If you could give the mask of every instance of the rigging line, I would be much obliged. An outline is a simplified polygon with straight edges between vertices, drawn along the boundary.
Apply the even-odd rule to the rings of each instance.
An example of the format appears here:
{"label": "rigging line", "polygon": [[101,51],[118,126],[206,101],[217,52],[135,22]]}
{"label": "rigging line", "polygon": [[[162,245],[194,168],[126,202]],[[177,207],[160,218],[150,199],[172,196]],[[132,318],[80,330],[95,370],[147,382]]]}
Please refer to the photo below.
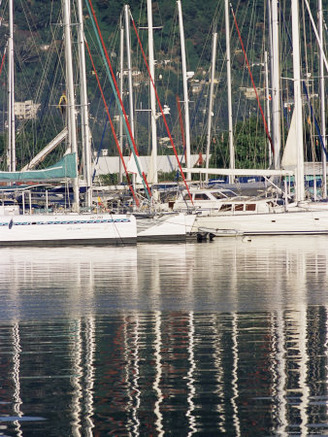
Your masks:
{"label": "rigging line", "polygon": [[141,51],[147,70],[152,86],[154,90],[155,94],[161,113],[170,141],[174,151],[175,156],[177,160],[180,171],[183,181],[188,193],[190,200],[193,206],[193,202],[191,194],[183,171],[181,165],[179,158],[177,154],[176,148],[173,141],[167,122],[161,103],[155,86],[154,81],[150,73],[149,65],[148,64],[140,39],[133,17],[131,15],[131,20],[134,28]]}
{"label": "rigging line", "polygon": [[[243,119],[241,120],[244,125],[246,117],[245,114],[247,103],[242,101],[242,93],[240,89],[237,91],[238,99],[234,107],[235,120]],[[238,21],[242,32],[246,25],[249,28],[247,16],[249,14],[244,13],[242,22]],[[237,56],[237,51],[233,50],[231,46],[230,55],[231,60],[229,64],[233,65]],[[234,140],[237,144],[239,136],[239,133],[237,129],[237,124],[233,125],[234,136]],[[242,69],[240,80],[240,84],[245,84],[246,69]],[[242,6],[240,0],[235,9],[240,18],[242,14]],[[230,40],[231,40],[234,29],[231,25],[230,32]],[[225,62],[226,66],[226,52],[224,56]],[[225,24],[224,27],[225,30]]]}
{"label": "rigging line", "polygon": [[[107,127],[108,119],[108,117],[105,122],[105,125],[103,131],[101,140],[98,148],[97,155],[95,162],[95,166],[97,165],[98,164],[101,151],[101,149],[105,135]],[[92,178],[92,182],[94,181],[96,173],[96,167],[95,167],[93,173]]]}
{"label": "rigging line", "polygon": [[[102,135],[101,140],[97,149],[97,155],[95,161],[95,166],[99,161],[99,159],[103,143],[105,135],[107,128],[108,118],[106,113],[105,118],[105,124]],[[112,103],[114,99],[114,95],[112,93],[109,104],[109,110],[111,109]],[[93,177],[92,179],[93,181],[96,173],[96,170],[94,170]],[[122,149],[122,154],[124,157],[124,152]]]}
{"label": "rigging line", "polygon": [[[307,0],[305,0],[305,2],[308,13],[312,26],[313,30],[315,34],[318,45],[321,52],[326,69],[328,72],[328,66],[327,59],[324,52],[322,45],[322,41],[321,41],[317,31],[311,11]],[[314,120],[317,132],[318,132],[320,142],[327,159],[327,151],[324,145],[323,139],[320,130],[320,128],[317,122],[316,118],[313,114],[313,110],[312,105],[309,98],[305,83],[303,81],[303,87],[305,90],[308,101],[309,107],[310,105],[311,115]]]}
{"label": "rigging line", "polygon": [[[41,103],[41,108],[40,123],[42,124],[44,117],[49,115],[46,114],[46,110],[49,106],[49,102],[53,99],[53,90],[52,88],[57,81],[58,70],[60,65],[60,59],[58,51],[57,44],[56,43],[56,48],[57,56],[53,58],[52,50],[48,51],[44,64],[41,78],[40,83],[36,91],[36,100]],[[50,44],[52,44],[57,39],[52,25],[50,24],[50,33],[51,37]],[[53,119],[53,117],[49,116],[49,119],[51,119],[53,127],[57,126],[56,125]],[[45,132],[43,129],[43,137],[45,137]],[[58,16],[56,21],[58,23]],[[50,22],[51,24],[51,16],[50,18]],[[41,97],[46,96],[43,98]]]}
{"label": "rigging line", "polygon": [[196,121],[196,119],[200,105],[201,102],[204,96],[205,86],[205,81],[202,87],[198,98],[196,102],[196,105],[193,111],[192,116],[190,127],[192,131],[194,125]]}
{"label": "rigging line", "polygon": [[[305,83],[303,79],[302,81],[303,89],[307,99],[308,104],[310,109],[311,117],[313,118],[318,135],[321,146],[325,154],[327,159],[328,159],[328,153],[326,148],[324,144],[320,129],[318,122],[314,114],[313,107],[311,103],[307,88]],[[293,46],[291,37],[287,29],[286,24],[282,10],[281,9],[281,14],[282,20],[284,24],[285,30],[287,34],[288,40],[290,44],[291,50],[293,50]]]}
{"label": "rigging line", "polygon": [[328,153],[326,147],[324,146],[323,139],[321,134],[320,127],[316,118],[314,114],[313,107],[311,103],[307,88],[304,82],[305,81],[302,81],[303,87],[310,109],[311,117],[313,118],[318,135],[321,146],[325,154],[327,159],[328,159]]}
{"label": "rigging line", "polygon": [[[91,130],[96,127],[96,119],[99,118],[99,113],[101,113],[102,115],[103,109],[102,101],[101,97],[100,97],[96,99],[96,95],[93,89],[92,92],[92,96],[95,100],[95,104],[94,113],[95,116],[92,121],[92,125]],[[99,52],[99,47],[97,47],[95,40],[93,31],[90,31],[90,30],[86,28],[88,32],[84,37],[88,42],[89,40],[89,45],[92,41],[92,44],[96,52],[97,57],[101,57],[101,54]],[[106,74],[105,75],[105,76],[101,78],[102,84],[103,89],[106,90],[107,88],[108,82],[108,78]],[[114,94],[113,92],[110,98],[109,108],[111,109],[112,101],[115,98]],[[115,35],[112,37],[115,41],[116,37],[117,30],[115,30]],[[107,115],[105,115],[106,120],[107,119]],[[114,49],[108,49],[111,51]],[[95,56],[94,54],[94,58],[95,60]]]}
{"label": "rigging line", "polygon": [[251,80],[256,97],[262,117],[263,122],[265,127],[266,134],[269,140],[271,147],[272,153],[274,154],[275,153],[273,144],[272,139],[269,133],[267,124],[263,111],[257,91],[251,71],[246,52],[243,43],[239,29],[235,14],[231,3],[230,2],[230,7],[233,17],[236,28],[240,42],[243,52],[247,66]]}
{"label": "rigging line", "polygon": [[26,83],[26,88],[30,90],[36,88],[35,99],[38,103],[40,100],[40,91],[44,86],[44,82],[46,67],[43,63],[43,58],[38,44],[37,43],[37,39],[40,39],[40,33],[34,20],[30,8],[21,0],[20,2],[26,23],[30,32],[29,36],[26,40],[25,44],[27,45],[28,50],[24,51],[28,53],[24,56],[20,56],[16,53],[17,60],[21,66],[22,71],[24,71],[23,67],[28,60],[30,56],[34,57],[37,56],[38,60],[41,64],[42,68],[42,75],[40,80],[37,85],[33,83],[33,79],[31,79],[24,75],[23,78]]}
{"label": "rigging line", "polygon": [[180,161],[181,163],[184,156],[185,158],[185,163],[186,161],[186,155],[185,157],[186,145],[185,141],[184,128],[182,118],[182,114],[180,102],[179,97],[180,96],[176,95],[176,100],[179,118],[180,128],[182,140],[183,150]]}
{"label": "rigging line", "polygon": [[320,40],[312,14],[310,8],[309,4],[307,0],[304,0],[305,2],[308,13],[312,26],[314,32],[316,37],[319,48],[323,56],[323,60],[327,71],[328,73],[328,64],[327,59],[324,52],[323,48],[322,43]]}
{"label": "rigging line", "polygon": [[[311,71],[314,71],[313,64],[313,55],[312,57],[310,52],[308,54],[307,35],[308,37],[312,48],[313,44],[312,37],[312,35],[310,32],[308,36],[307,32],[303,31],[303,39],[305,70],[305,82],[309,87],[309,61],[310,55],[311,57]],[[313,125],[314,124],[310,123],[309,132],[310,130],[310,138],[309,138],[312,155],[312,161],[313,161],[317,160],[313,157],[315,156],[314,152],[315,148],[314,141],[314,132]],[[304,3],[303,1],[301,5],[302,7],[302,19],[303,29],[306,29],[305,14],[305,10]]]}
{"label": "rigging line", "polygon": [[[163,90],[163,95],[165,99],[169,102],[170,88],[172,88],[172,82],[173,80],[176,87],[176,93],[179,94],[180,90],[179,91],[180,83],[179,77],[180,73],[180,64],[178,64],[176,71],[176,78],[174,78],[171,67],[168,70],[167,76],[165,87]],[[178,15],[177,8],[175,8],[175,12],[172,21],[172,25],[169,31],[170,38],[167,47],[167,55],[171,60],[173,52],[174,54],[175,41],[177,38],[177,21]],[[172,130],[176,129],[177,123],[177,119],[172,120]],[[164,30],[164,25],[163,28]]]}
{"label": "rigging line", "polygon": [[[125,121],[124,126],[127,131],[127,136],[130,147],[135,159],[135,161],[139,174],[142,178],[142,183],[143,183],[148,200],[150,200],[152,194],[148,184],[146,176],[143,170],[141,170],[138,158],[139,155],[132,132],[130,124],[124,107],[115,76],[109,57],[99,26],[93,6],[91,0],[86,0],[87,9],[89,14],[92,19],[92,23],[98,43],[100,43],[101,52],[104,62],[105,66],[115,97],[118,102],[118,106],[123,116]],[[110,75],[108,70],[108,69],[110,70]]]}
{"label": "rigging line", "polygon": [[128,183],[130,189],[137,206],[139,206],[139,201],[134,191],[127,169],[118,140],[117,136],[116,135],[114,126],[110,115],[109,110],[100,82],[90,50],[89,46],[86,40],[85,39],[85,44],[92,64],[93,70],[95,74],[99,89],[104,103],[108,118],[112,131],[115,143],[117,147],[121,160],[123,164]]}
{"label": "rigging line", "polygon": [[5,47],[4,52],[2,58],[0,69],[0,76],[3,68],[3,67],[6,54],[7,48],[8,47]]}

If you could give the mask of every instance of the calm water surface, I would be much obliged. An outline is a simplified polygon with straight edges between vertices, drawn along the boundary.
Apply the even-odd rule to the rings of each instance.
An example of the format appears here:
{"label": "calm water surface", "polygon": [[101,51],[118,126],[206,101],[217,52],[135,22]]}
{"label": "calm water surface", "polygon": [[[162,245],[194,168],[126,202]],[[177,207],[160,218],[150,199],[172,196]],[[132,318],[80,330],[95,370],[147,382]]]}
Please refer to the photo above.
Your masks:
{"label": "calm water surface", "polygon": [[328,435],[328,237],[257,237],[250,240],[239,238],[222,238],[210,243],[164,244],[147,244],[123,248],[38,248],[0,249],[0,436],[192,436],[290,436]]}

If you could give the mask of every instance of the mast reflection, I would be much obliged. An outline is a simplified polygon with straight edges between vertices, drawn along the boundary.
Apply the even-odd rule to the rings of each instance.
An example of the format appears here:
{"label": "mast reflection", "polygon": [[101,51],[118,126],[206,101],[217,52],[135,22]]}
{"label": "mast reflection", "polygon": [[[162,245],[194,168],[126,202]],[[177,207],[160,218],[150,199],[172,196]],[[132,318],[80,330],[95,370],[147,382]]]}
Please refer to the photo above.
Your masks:
{"label": "mast reflection", "polygon": [[8,251],[5,263],[1,266],[0,337],[12,354],[0,356],[1,376],[5,381],[1,389],[2,398],[11,401],[0,405],[0,420],[6,418],[6,430],[21,437],[34,418],[45,419],[45,428],[53,420],[49,412],[48,396],[58,407],[62,435],[95,436],[111,432],[116,435],[165,435],[173,430],[178,435],[188,435],[224,433],[233,436],[274,434],[279,435],[307,435],[313,431],[327,432],[327,329],[328,325],[327,266],[328,247],[324,239],[287,239],[223,239],[212,244],[148,245],[111,251],[94,249],[87,253],[77,250],[31,251],[27,259],[24,250]]}

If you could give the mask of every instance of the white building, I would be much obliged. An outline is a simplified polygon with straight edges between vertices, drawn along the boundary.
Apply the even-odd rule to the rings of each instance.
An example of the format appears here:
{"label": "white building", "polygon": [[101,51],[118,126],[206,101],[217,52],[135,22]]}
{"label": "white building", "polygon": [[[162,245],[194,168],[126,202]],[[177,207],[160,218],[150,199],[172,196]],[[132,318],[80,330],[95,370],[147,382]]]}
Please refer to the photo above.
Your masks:
{"label": "white building", "polygon": [[[118,157],[101,156],[95,166],[98,175],[103,175],[111,173],[119,173],[119,166],[120,158]],[[169,173],[173,171],[177,171],[179,168],[175,155],[162,155],[157,157],[157,164],[158,172]],[[149,156],[140,156],[139,161],[142,168],[146,174],[150,171],[151,157]],[[201,156],[197,154],[195,155],[191,155],[191,166],[194,167],[198,162]],[[130,157],[125,155],[124,160],[127,166]],[[184,158],[182,161],[182,167],[186,166]],[[201,157],[205,161],[206,157],[206,153]]]}
{"label": "white building", "polygon": [[36,119],[37,117],[37,112],[39,108],[42,105],[38,104],[34,104],[32,100],[28,100],[24,102],[15,102],[15,107],[14,107],[16,119],[24,119],[26,120],[29,119]]}

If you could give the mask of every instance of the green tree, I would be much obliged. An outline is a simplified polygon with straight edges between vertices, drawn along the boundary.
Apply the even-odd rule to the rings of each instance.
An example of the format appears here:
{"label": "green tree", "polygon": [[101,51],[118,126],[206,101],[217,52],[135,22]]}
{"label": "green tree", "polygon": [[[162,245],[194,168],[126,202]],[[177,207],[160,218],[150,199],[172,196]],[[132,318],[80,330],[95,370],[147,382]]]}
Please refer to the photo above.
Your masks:
{"label": "green tree", "polygon": [[[235,160],[235,164],[236,168],[245,168],[249,169],[254,168],[266,168],[267,164],[267,142],[263,123],[255,117],[250,118],[237,123],[234,134]],[[212,158],[211,166],[219,168],[223,168],[229,166],[229,141],[228,132],[224,132],[220,137],[214,137],[214,151]]]}

